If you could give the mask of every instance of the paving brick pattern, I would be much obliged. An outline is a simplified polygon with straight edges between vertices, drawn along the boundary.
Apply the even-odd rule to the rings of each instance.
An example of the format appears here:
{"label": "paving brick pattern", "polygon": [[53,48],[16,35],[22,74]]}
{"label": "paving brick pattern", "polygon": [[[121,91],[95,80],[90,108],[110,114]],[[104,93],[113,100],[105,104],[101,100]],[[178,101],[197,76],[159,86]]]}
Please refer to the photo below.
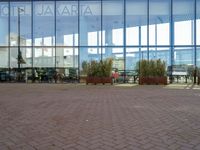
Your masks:
{"label": "paving brick pattern", "polygon": [[160,86],[146,86],[124,87],[116,87],[108,85],[103,86],[99,85],[95,86],[91,85],[87,86],[79,85],[71,85],[65,84],[61,85],[49,84],[0,84],[0,150],[191,150],[200,150],[200,91],[188,89],[167,89]]}

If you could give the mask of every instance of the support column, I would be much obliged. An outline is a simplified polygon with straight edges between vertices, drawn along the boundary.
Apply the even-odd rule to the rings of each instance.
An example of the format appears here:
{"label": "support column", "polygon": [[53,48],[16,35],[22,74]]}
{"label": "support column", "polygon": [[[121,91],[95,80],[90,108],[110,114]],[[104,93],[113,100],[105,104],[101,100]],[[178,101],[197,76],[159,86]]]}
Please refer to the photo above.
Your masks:
{"label": "support column", "polygon": [[173,0],[170,0],[171,5],[170,6],[170,10],[171,8],[170,13],[170,76],[169,74],[170,83],[174,82],[173,81],[173,72],[174,58],[174,27],[173,12]]}

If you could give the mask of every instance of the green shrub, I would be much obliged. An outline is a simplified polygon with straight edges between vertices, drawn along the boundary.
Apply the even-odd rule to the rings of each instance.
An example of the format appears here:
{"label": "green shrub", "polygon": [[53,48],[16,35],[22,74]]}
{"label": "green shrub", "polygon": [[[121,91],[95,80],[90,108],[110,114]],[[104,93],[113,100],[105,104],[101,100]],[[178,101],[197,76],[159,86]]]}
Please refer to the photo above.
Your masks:
{"label": "green shrub", "polygon": [[105,59],[105,60],[97,62],[98,61],[92,61],[88,63],[87,64],[87,76],[92,77],[109,77],[111,76],[112,68],[112,59]]}
{"label": "green shrub", "polygon": [[138,61],[135,69],[136,71],[139,75],[139,76],[146,77],[157,77],[166,76],[166,66],[165,62],[160,60],[161,59],[156,60],[140,60],[139,63]]}
{"label": "green shrub", "polygon": [[81,73],[82,75],[86,75],[88,71],[88,65],[87,61],[83,61],[82,64],[82,69]]}
{"label": "green shrub", "polygon": [[159,58],[157,61],[156,59],[156,67],[157,65],[156,72],[156,76],[162,77],[160,76],[166,76],[166,63],[165,62],[160,60]]}

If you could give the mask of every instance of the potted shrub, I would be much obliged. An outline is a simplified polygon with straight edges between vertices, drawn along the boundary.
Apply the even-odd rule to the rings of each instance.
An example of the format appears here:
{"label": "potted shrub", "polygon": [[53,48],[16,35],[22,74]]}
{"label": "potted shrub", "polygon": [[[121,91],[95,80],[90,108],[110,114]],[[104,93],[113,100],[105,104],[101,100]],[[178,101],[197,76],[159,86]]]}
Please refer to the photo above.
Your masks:
{"label": "potted shrub", "polygon": [[82,65],[82,70],[80,72],[80,82],[82,83],[86,83],[86,79],[88,70],[88,62],[87,61],[83,61],[81,67]]}
{"label": "potted shrub", "polygon": [[167,83],[166,68],[165,62],[159,59],[157,60],[142,60],[137,63],[137,67],[136,70],[138,71],[139,77],[139,84],[162,84],[166,85]]}
{"label": "potted shrub", "polygon": [[87,71],[86,84],[91,83],[95,84],[100,83],[104,84],[107,83],[111,83],[112,85],[112,79],[111,75],[112,67],[112,59],[107,59],[99,62],[95,61],[92,61],[87,64]]}

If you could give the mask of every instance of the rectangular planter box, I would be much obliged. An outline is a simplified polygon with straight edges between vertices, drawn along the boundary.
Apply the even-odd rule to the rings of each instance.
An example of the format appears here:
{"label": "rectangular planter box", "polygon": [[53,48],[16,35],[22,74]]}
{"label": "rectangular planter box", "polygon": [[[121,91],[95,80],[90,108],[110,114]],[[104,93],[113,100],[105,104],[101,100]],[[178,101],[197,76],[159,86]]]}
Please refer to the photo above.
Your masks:
{"label": "rectangular planter box", "polygon": [[112,85],[113,84],[112,79],[112,77],[87,77],[86,80],[86,84],[91,83],[95,84],[95,85],[99,83],[105,84],[106,83],[110,83]]}
{"label": "rectangular planter box", "polygon": [[146,84],[149,85],[161,85],[159,84],[163,85],[167,85],[167,77],[139,77],[139,84],[142,85]]}

